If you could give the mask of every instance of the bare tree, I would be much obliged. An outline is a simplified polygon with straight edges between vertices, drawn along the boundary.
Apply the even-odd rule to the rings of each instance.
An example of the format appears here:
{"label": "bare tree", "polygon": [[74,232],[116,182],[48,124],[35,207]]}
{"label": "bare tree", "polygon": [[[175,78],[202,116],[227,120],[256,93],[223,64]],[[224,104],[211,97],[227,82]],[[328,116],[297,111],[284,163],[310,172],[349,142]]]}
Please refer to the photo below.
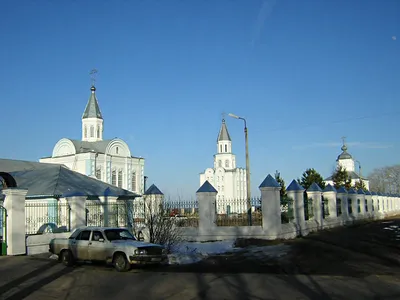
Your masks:
{"label": "bare tree", "polygon": [[143,239],[147,240],[151,243],[163,244],[169,253],[172,248],[182,240],[182,227],[178,226],[178,218],[173,217],[172,208],[161,196],[148,195],[135,204],[127,201],[125,207],[127,222],[128,227],[138,239]]}
{"label": "bare tree", "polygon": [[395,165],[391,166],[388,166],[380,168],[377,168],[372,171],[368,177],[370,182],[370,188],[372,191],[397,194],[400,193],[400,165]]}

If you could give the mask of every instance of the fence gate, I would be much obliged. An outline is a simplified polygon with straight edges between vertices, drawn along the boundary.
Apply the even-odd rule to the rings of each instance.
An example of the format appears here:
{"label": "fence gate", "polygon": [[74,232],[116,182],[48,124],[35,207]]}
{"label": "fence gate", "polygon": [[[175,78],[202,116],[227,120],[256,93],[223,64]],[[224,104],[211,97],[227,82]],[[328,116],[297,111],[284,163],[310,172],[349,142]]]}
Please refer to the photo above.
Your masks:
{"label": "fence gate", "polygon": [[0,244],[1,246],[0,251],[0,255],[2,256],[7,255],[7,211],[4,207],[0,205]]}

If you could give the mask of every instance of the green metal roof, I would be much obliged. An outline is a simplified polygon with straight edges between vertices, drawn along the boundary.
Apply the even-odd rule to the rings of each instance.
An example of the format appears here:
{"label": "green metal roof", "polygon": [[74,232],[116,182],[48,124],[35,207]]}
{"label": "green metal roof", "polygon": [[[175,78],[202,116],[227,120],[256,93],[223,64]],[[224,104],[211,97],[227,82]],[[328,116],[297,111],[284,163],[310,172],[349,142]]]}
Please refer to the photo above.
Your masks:
{"label": "green metal roof", "polygon": [[0,159],[0,170],[8,173],[15,178],[18,188],[28,189],[27,198],[34,198],[47,196],[54,197],[83,196],[110,196],[134,198],[139,195],[104,182],[73,171],[62,165],[45,163],[3,159]]}

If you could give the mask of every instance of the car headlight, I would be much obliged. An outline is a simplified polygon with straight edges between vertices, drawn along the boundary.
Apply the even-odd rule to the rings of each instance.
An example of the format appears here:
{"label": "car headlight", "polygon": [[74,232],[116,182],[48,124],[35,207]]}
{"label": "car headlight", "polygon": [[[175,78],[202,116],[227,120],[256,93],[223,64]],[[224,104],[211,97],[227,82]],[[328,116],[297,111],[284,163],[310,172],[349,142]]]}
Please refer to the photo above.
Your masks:
{"label": "car headlight", "polygon": [[136,249],[134,253],[136,254],[134,255],[143,255],[147,254],[146,250],[144,249],[139,249],[141,248],[137,249]]}

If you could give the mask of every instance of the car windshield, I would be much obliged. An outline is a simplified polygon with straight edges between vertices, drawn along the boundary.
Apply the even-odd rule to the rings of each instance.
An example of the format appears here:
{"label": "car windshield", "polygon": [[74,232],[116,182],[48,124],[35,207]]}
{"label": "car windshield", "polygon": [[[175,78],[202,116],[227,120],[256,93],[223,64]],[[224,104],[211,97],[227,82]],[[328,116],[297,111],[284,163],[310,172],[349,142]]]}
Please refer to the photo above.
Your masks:
{"label": "car windshield", "polygon": [[136,240],[134,237],[128,230],[124,229],[108,229],[104,231],[107,239],[110,241],[119,240]]}

